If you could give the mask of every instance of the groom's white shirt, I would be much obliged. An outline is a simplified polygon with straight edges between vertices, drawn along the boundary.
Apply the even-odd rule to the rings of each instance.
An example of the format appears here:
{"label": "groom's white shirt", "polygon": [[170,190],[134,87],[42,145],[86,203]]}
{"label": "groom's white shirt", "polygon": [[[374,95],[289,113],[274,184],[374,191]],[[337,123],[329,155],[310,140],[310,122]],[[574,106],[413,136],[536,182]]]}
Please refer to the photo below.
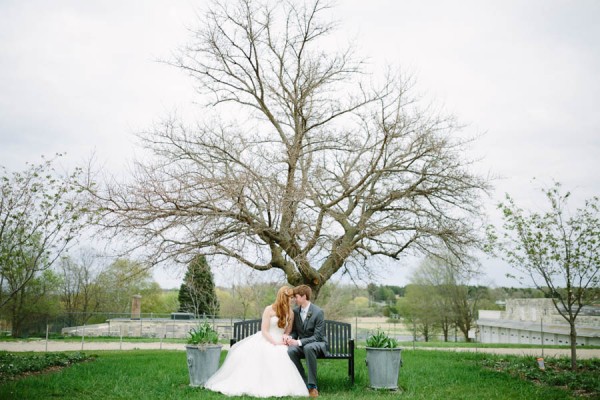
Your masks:
{"label": "groom's white shirt", "polygon": [[[307,317],[308,311],[310,307],[311,303],[310,301],[304,306],[306,307],[300,307],[300,313],[302,322],[304,322]],[[302,347],[302,344],[301,339],[298,339],[298,343],[299,347]],[[302,316],[303,312],[305,314],[303,320]]]}

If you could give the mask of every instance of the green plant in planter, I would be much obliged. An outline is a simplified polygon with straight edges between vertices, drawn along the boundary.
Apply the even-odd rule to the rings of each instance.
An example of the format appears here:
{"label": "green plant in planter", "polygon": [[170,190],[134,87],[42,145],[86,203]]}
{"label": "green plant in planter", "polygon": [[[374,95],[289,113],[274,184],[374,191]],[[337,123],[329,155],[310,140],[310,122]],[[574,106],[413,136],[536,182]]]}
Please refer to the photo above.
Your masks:
{"label": "green plant in planter", "polygon": [[211,324],[205,321],[200,323],[197,328],[192,328],[189,332],[189,337],[187,341],[188,344],[197,345],[210,344],[214,344],[218,343],[219,337],[217,331],[214,330]]}
{"label": "green plant in planter", "polygon": [[395,339],[390,337],[380,330],[377,330],[377,332],[367,338],[366,343],[366,347],[379,348],[394,348],[398,347],[398,341]]}

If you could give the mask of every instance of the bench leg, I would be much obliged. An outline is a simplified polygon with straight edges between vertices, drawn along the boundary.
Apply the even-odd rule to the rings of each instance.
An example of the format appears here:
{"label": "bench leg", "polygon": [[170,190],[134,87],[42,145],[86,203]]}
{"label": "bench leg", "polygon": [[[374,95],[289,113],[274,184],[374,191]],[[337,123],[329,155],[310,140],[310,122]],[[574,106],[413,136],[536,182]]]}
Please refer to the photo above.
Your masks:
{"label": "bench leg", "polygon": [[351,383],[351,385],[354,385],[355,376],[354,359],[354,352],[355,344],[353,339],[352,338],[349,342],[349,353],[350,353],[348,369],[349,371],[349,375]]}

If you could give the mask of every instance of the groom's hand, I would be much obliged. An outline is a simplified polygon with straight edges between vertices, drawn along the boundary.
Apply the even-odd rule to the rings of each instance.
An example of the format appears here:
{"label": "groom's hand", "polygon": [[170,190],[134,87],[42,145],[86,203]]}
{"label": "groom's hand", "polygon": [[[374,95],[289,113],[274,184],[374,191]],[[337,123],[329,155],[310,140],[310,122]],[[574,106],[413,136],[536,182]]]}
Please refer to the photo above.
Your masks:
{"label": "groom's hand", "polygon": [[283,337],[283,341],[285,345],[292,346],[296,346],[300,343],[297,342],[299,341],[292,338],[292,337],[288,335],[284,335]]}

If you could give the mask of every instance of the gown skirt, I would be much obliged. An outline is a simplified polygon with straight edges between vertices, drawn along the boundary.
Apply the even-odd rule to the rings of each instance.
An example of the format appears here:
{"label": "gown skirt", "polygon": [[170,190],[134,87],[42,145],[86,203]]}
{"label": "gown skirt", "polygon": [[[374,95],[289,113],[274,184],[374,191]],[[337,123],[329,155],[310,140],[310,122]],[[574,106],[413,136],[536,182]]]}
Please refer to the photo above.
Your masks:
{"label": "gown skirt", "polygon": [[[222,366],[205,384],[205,388],[231,396],[249,395],[255,397],[308,396],[308,391],[305,383],[287,353],[287,345],[274,345],[267,341],[260,331],[238,342],[231,347]],[[277,316],[270,318],[269,332],[275,340],[279,340],[285,331],[277,326]]]}

